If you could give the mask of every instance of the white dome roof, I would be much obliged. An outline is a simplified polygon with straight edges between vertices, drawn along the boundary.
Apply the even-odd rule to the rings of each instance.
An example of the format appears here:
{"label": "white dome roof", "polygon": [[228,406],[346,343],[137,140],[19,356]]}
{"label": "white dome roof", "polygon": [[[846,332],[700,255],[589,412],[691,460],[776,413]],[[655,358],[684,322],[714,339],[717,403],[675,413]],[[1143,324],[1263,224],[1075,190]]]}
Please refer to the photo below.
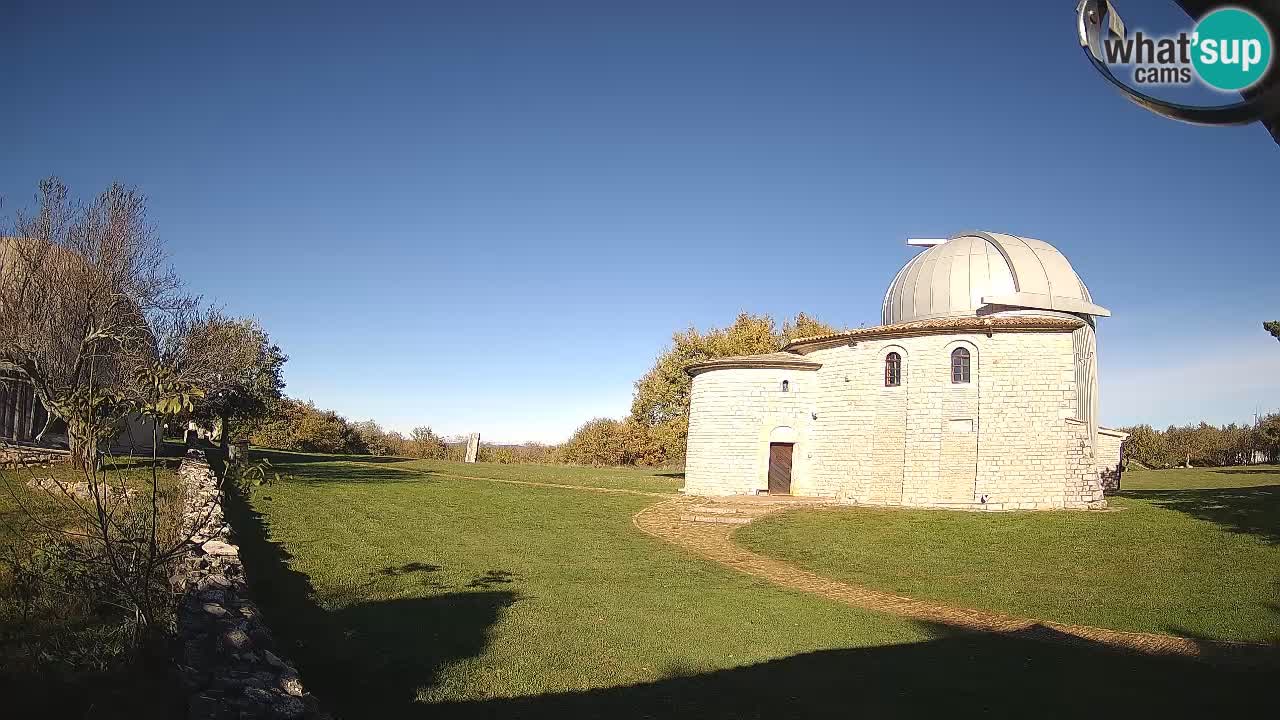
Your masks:
{"label": "white dome roof", "polygon": [[1039,240],[997,233],[967,232],[929,248],[908,262],[896,275],[886,294],[882,310],[885,325],[935,318],[983,315],[1009,311],[1043,310],[1081,315],[1110,316],[1109,310],[1093,304],[1087,288],[1065,257],[1052,245]]}

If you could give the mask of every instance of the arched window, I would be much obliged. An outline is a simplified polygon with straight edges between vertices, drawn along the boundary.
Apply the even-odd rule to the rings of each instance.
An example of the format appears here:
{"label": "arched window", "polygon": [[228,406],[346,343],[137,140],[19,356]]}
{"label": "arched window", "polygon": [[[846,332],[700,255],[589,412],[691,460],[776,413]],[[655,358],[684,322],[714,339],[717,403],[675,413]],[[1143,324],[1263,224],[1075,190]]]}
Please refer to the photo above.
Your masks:
{"label": "arched window", "polygon": [[789,380],[783,380],[781,384],[781,389],[784,393],[789,391]]}
{"label": "arched window", "polygon": [[952,382],[956,384],[969,383],[971,379],[971,360],[969,351],[963,347],[957,347],[951,354],[951,376]]}
{"label": "arched window", "polygon": [[885,359],[885,387],[896,387],[901,385],[901,358],[899,354],[895,352],[890,352]]}

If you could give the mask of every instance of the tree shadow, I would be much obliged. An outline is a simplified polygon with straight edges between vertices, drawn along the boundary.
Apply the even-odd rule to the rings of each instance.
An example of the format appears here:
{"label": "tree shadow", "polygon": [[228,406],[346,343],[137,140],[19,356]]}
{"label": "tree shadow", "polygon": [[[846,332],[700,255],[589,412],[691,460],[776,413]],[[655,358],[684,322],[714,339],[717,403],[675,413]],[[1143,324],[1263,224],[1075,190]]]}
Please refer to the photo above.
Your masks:
{"label": "tree shadow", "polygon": [[[1247,716],[1261,713],[1274,696],[1275,664],[1251,668],[1120,652],[1039,626],[1019,636],[976,633],[936,624],[923,625],[930,639],[897,645],[814,651],[731,669],[668,668],[661,679],[651,682],[529,696],[442,703],[419,703],[419,693],[438,685],[448,664],[485,653],[492,629],[519,594],[493,588],[512,584],[514,573],[491,569],[460,590],[430,597],[356,602],[330,612],[316,602],[310,578],[289,566],[290,555],[270,538],[265,519],[234,494],[226,507],[253,590],[283,653],[297,663],[307,688],[340,717],[439,720],[443,718],[621,718],[697,717],[707,719],[954,715],[1065,716]],[[421,561],[383,568],[375,574],[383,577],[434,576],[442,567]],[[605,654],[580,658],[585,665],[608,665],[612,659]]]}
{"label": "tree shadow", "polygon": [[664,472],[656,473],[654,474],[660,477],[666,477],[676,479],[685,479],[685,472],[681,471],[674,471],[672,472]]}
{"label": "tree shadow", "polygon": [[[279,652],[295,662],[309,691],[346,717],[379,717],[381,708],[412,707],[419,689],[435,685],[443,668],[453,662],[482,654],[489,643],[489,629],[498,621],[506,608],[519,599],[515,592],[484,589],[378,601],[355,601],[331,612],[318,604],[309,576],[290,567],[291,555],[277,542],[271,541],[265,519],[238,493],[229,490],[225,509],[253,595],[273,632]],[[430,574],[442,569],[437,565],[417,562],[381,570],[379,575]]]}
{"label": "tree shadow", "polygon": [[1139,499],[1160,507],[1178,511],[1199,519],[1212,522],[1232,532],[1255,535],[1273,544],[1280,544],[1280,485],[1264,485],[1248,487],[1211,489],[1162,490],[1130,490],[1118,492],[1118,496]]}
{"label": "tree shadow", "polygon": [[929,626],[934,638],[921,642],[880,647],[816,651],[737,668],[698,673],[676,667],[656,682],[556,694],[407,707],[385,717],[426,718],[631,718],[694,717],[706,719],[848,717],[902,717],[996,715],[1016,717],[1159,716],[1163,717],[1253,715],[1270,703],[1274,671],[1216,668],[1201,662],[1124,654],[1084,643],[1058,645],[1032,639],[957,631],[943,626]]}
{"label": "tree shadow", "polygon": [[500,585],[504,585],[513,583],[516,576],[514,572],[503,570],[488,570],[481,576],[474,579],[467,584],[467,587],[478,588],[489,588]]}
{"label": "tree shadow", "polygon": [[340,455],[277,450],[254,447],[251,452],[250,457],[255,460],[265,459],[274,464],[300,464],[346,462],[378,464],[413,462],[412,458],[393,456],[349,455]]}
{"label": "tree shadow", "polygon": [[282,476],[288,476],[294,481],[306,484],[313,484],[339,482],[364,484],[369,483],[438,482],[440,477],[437,473],[416,469],[409,471],[373,466],[355,466],[351,464],[335,462],[331,464],[314,464],[297,467],[284,464],[274,465],[268,472],[268,478],[274,471]]}

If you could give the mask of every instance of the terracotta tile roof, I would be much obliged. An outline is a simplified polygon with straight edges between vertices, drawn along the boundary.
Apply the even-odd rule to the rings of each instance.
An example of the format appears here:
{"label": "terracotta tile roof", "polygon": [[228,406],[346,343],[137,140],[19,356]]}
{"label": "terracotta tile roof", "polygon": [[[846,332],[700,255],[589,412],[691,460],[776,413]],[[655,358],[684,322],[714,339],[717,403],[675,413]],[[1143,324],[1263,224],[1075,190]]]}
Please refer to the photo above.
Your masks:
{"label": "terracotta tile roof", "polygon": [[764,354],[726,357],[711,359],[694,364],[686,369],[687,374],[694,375],[710,370],[734,368],[781,368],[805,370],[815,370],[821,367],[821,363],[807,359],[802,355],[790,352],[774,352]]}
{"label": "terracotta tile roof", "polygon": [[1037,316],[1005,315],[1001,316],[936,318],[897,324],[860,328],[837,333],[793,340],[784,347],[784,351],[791,353],[800,353],[852,341],[950,333],[985,333],[989,335],[996,332],[1070,332],[1084,325],[1084,321],[1073,318]]}

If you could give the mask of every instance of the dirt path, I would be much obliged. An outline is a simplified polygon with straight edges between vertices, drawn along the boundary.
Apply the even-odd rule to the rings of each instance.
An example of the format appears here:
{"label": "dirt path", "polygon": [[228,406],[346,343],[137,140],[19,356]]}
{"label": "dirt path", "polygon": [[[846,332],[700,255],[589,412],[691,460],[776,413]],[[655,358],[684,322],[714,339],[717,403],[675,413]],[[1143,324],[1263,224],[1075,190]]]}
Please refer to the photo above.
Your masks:
{"label": "dirt path", "polygon": [[1205,641],[1152,633],[1128,632],[1015,617],[982,610],[959,608],[909,598],[826,578],[793,565],[746,550],[732,541],[733,528],[762,516],[797,505],[748,498],[712,500],[680,497],[648,506],[633,517],[634,525],[645,533],[742,572],[759,577],[781,587],[800,590],[851,606],[959,628],[1079,645],[1101,645],[1115,649],[1154,655],[1167,655],[1200,658],[1220,663],[1273,665],[1280,661],[1275,647],[1262,644]]}

